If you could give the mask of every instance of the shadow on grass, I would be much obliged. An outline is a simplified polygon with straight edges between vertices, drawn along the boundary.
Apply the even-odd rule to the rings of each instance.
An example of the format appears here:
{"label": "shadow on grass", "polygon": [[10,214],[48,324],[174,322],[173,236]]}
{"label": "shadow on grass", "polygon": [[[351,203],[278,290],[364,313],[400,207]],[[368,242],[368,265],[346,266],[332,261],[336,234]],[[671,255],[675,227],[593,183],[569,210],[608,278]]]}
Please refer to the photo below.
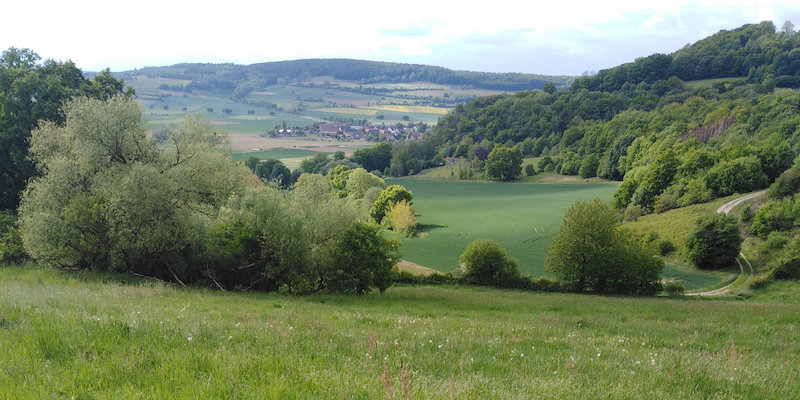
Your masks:
{"label": "shadow on grass", "polygon": [[444,225],[434,224],[419,224],[417,227],[417,232],[422,233],[428,233],[434,230],[443,228],[447,228],[449,226]]}

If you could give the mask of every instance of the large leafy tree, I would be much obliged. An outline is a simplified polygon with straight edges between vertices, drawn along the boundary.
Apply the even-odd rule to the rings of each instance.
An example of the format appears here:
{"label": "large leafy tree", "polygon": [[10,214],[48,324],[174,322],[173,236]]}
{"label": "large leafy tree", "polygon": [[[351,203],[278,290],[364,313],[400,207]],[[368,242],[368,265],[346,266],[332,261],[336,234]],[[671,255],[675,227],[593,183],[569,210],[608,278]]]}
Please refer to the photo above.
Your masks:
{"label": "large leafy tree", "polygon": [[63,126],[48,121],[34,131],[31,140],[31,153],[42,176],[31,181],[20,205],[20,222],[25,248],[33,258],[58,266],[88,269],[129,271],[170,280],[186,281],[196,280],[190,261],[197,245],[197,226],[216,214],[232,195],[241,194],[247,185],[248,169],[213,148],[221,139],[200,121],[191,118],[179,129],[170,132],[168,140],[160,147],[147,135],[140,108],[132,99],[118,96],[105,101],[86,98],[75,99],[65,104],[66,120]]}
{"label": "large leafy tree", "polygon": [[360,165],[368,171],[383,171],[390,166],[392,155],[392,145],[389,143],[380,143],[371,147],[358,150],[352,155],[352,161]]}
{"label": "large leafy tree", "polygon": [[327,280],[329,290],[333,292],[361,294],[367,292],[374,286],[382,293],[391,285],[391,270],[400,259],[399,242],[383,237],[378,226],[364,223],[356,223],[348,228],[340,238],[333,259],[333,267]]}
{"label": "large leafy tree", "polygon": [[9,48],[0,55],[0,150],[0,209],[11,210],[17,207],[21,193],[29,179],[36,174],[36,170],[28,155],[28,144],[31,133],[42,121],[50,121],[63,124],[65,116],[61,109],[62,103],[75,96],[86,96],[101,99],[107,99],[114,95],[122,93],[132,95],[132,89],[125,89],[123,82],[114,78],[107,70],[97,75],[92,80],[86,79],[81,71],[71,62],[41,61],[39,55],[28,49]]}
{"label": "large leafy tree", "polygon": [[509,181],[517,179],[520,175],[522,171],[522,155],[520,149],[515,147],[511,148],[502,146],[496,146],[489,154],[486,163],[486,173],[490,178],[505,181]]}
{"label": "large leafy tree", "polygon": [[663,262],[651,252],[619,227],[619,221],[612,207],[598,199],[588,202],[577,202],[565,214],[562,224],[547,250],[545,269],[555,274],[565,286],[579,292],[654,294],[659,286],[659,275],[663,267]]}
{"label": "large leafy tree", "polygon": [[468,245],[464,252],[460,256],[459,263],[463,265],[465,269],[464,279],[471,284],[495,286],[508,286],[510,282],[517,280],[520,275],[518,268],[519,261],[515,258],[508,258],[505,251],[497,242],[487,239],[477,239]]}
{"label": "large leafy tree", "polygon": [[377,223],[381,223],[381,222],[386,214],[394,204],[404,200],[411,204],[413,197],[412,192],[400,185],[391,185],[382,191],[377,199],[373,204],[370,211],[370,217]]}
{"label": "large leafy tree", "polygon": [[735,264],[743,239],[736,218],[723,214],[714,214],[698,219],[693,231],[689,236],[686,243],[690,258],[697,267],[705,269],[730,267]]}

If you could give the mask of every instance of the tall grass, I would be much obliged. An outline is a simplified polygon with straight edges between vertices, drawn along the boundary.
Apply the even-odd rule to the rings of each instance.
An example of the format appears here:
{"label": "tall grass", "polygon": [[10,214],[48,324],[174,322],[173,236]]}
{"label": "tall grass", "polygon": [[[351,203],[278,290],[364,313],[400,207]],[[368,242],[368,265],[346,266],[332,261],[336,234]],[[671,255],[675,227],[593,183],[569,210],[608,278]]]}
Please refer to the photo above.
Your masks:
{"label": "tall grass", "polygon": [[19,268],[0,268],[0,398],[233,398],[237,399],[346,398],[482,399],[487,398],[609,398],[613,399],[738,398],[783,399],[800,392],[798,374],[800,347],[797,305],[669,299],[649,299],[527,293],[477,288],[392,287],[385,295],[373,294],[360,297],[321,295],[307,297],[228,293],[178,288],[150,282],[122,282],[123,277]]}

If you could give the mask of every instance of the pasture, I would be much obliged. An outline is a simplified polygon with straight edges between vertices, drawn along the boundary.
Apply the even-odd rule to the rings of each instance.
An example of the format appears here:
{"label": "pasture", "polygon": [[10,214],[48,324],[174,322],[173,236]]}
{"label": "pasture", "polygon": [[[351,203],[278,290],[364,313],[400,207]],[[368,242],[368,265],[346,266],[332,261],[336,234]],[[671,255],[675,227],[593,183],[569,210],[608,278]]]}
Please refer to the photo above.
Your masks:
{"label": "pasture", "polygon": [[785,399],[799,392],[800,344],[796,304],[709,301],[700,299],[634,298],[520,292],[478,288],[423,287],[392,287],[383,295],[372,293],[362,296],[249,294],[190,289],[119,276],[0,266],[0,398],[19,399],[62,398],[180,398],[293,399],[387,398],[402,399],[589,399]]}
{"label": "pasture", "polygon": [[[141,75],[126,78],[126,83],[137,89],[137,97],[153,129],[161,129],[180,122],[186,114],[202,113],[228,133],[257,135],[269,132],[278,127],[305,127],[318,122],[364,120],[374,123],[419,122],[435,124],[439,118],[453,108],[453,104],[447,102],[452,95],[464,101],[482,95],[500,94],[498,91],[432,84],[421,82],[399,85],[391,83],[363,85],[358,82],[341,81],[328,77],[313,77],[306,81],[301,80],[267,87],[263,90],[251,92],[242,98],[234,99],[229,91],[196,90],[188,91],[162,89],[162,85],[178,88],[187,84],[191,81]],[[231,113],[223,113],[228,108]]]}
{"label": "pasture", "polygon": [[521,271],[537,276],[543,275],[544,249],[549,238],[556,233],[564,213],[576,200],[590,200],[596,197],[606,200],[610,199],[617,186],[609,183],[574,184],[529,184],[471,181],[452,181],[412,178],[388,179],[387,184],[400,184],[411,190],[414,196],[414,207],[420,226],[420,237],[403,240],[403,259],[444,272],[450,271],[458,267],[458,258],[469,243],[476,239],[486,238],[494,240],[504,247],[509,255],[519,259]]}
{"label": "pasture", "polygon": [[250,157],[255,157],[261,160],[274,159],[303,158],[314,156],[317,152],[303,149],[275,148],[276,149],[271,149],[256,151],[252,151],[236,152],[232,155],[235,161],[244,161]]}
{"label": "pasture", "polygon": [[[486,238],[494,240],[506,249],[508,255],[520,259],[520,271],[536,276],[549,275],[543,270],[546,244],[559,228],[564,212],[576,201],[597,198],[609,201],[617,188],[616,184],[599,181],[560,183],[539,183],[535,184],[421,179],[415,178],[389,179],[388,184],[400,184],[411,190],[414,196],[414,207],[419,223],[419,238],[401,238],[403,259],[444,273],[458,268],[458,258],[469,243],[476,239]],[[667,266],[662,274],[665,279],[681,279],[688,290],[720,285],[734,276],[728,272],[716,272],[700,271],[695,268],[679,264]],[[647,231],[639,229],[638,233],[643,235]],[[546,177],[537,175],[541,180]]]}

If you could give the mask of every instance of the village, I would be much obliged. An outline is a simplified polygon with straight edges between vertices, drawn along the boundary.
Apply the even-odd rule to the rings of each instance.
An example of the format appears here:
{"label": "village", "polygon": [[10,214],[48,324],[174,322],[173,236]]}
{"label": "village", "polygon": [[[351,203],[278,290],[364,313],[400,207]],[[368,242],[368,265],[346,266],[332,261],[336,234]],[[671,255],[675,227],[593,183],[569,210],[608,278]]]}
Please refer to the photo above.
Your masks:
{"label": "village", "polygon": [[417,124],[411,123],[405,125],[401,123],[385,123],[375,124],[367,123],[363,125],[355,125],[343,123],[331,123],[327,124],[315,125],[309,127],[308,133],[331,137],[341,140],[363,140],[379,142],[392,142],[400,140],[416,140],[421,139],[427,127],[424,123]]}

